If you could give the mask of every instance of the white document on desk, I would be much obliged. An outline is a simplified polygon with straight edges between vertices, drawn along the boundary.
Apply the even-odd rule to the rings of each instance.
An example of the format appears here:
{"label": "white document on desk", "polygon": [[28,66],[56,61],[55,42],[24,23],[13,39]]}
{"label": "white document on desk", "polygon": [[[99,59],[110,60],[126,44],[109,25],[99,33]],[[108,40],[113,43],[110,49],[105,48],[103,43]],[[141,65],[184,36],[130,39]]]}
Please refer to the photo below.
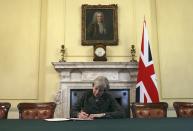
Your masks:
{"label": "white document on desk", "polygon": [[69,121],[71,119],[65,118],[52,118],[50,119],[45,119],[43,120],[50,121]]}
{"label": "white document on desk", "polygon": [[68,118],[71,120],[83,121],[87,120],[85,121],[92,120],[94,119],[87,119],[75,118]]}
{"label": "white document on desk", "polygon": [[98,114],[89,114],[93,117],[96,118],[100,118],[105,116],[105,113],[100,113]]}

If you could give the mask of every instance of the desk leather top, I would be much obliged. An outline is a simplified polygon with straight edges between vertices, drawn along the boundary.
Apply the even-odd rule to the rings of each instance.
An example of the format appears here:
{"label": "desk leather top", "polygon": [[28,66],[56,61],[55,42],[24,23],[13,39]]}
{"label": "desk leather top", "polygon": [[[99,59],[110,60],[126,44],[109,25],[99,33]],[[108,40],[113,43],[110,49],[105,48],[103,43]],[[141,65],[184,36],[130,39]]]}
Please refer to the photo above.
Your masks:
{"label": "desk leather top", "polygon": [[0,120],[0,131],[193,131],[193,118],[172,118],[152,119],[136,119],[132,118],[130,119],[101,119],[90,121],[62,121],[54,122],[42,120],[20,120],[14,119]]}

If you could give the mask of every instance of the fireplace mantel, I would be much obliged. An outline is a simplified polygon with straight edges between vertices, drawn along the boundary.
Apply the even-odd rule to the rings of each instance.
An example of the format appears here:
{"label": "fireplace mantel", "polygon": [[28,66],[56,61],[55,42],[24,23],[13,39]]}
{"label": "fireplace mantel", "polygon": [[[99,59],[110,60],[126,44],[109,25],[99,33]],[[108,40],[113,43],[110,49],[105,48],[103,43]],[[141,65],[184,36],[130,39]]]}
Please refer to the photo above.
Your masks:
{"label": "fireplace mantel", "polygon": [[121,62],[52,62],[53,65],[55,69],[59,74],[60,78],[60,87],[58,92],[56,96],[56,101],[58,105],[56,109],[56,117],[66,117],[68,118],[70,114],[70,90],[73,89],[91,89],[93,80],[98,76],[103,76],[107,77],[110,83],[110,88],[113,89],[130,89],[130,101],[133,102],[135,101],[135,88],[137,76],[137,63]]}

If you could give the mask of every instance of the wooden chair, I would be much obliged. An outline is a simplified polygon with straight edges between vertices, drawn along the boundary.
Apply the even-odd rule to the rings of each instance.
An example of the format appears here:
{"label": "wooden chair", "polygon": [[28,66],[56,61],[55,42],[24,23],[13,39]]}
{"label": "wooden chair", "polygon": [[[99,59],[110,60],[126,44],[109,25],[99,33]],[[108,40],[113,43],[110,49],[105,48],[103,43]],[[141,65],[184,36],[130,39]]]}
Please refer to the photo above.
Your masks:
{"label": "wooden chair", "polygon": [[19,118],[22,119],[44,119],[53,118],[54,116],[55,109],[56,107],[56,103],[52,102],[47,102],[49,103],[20,103],[17,105],[19,112]]}
{"label": "wooden chair", "polygon": [[10,103],[0,103],[0,119],[7,119],[9,108],[10,110],[11,104]]}
{"label": "wooden chair", "polygon": [[176,112],[176,114],[178,118],[183,117],[193,117],[193,103],[191,102],[173,102],[173,106]]}
{"label": "wooden chair", "polygon": [[131,107],[132,113],[134,118],[160,118],[167,117],[167,112],[168,104],[164,102],[160,102],[158,103],[145,103],[147,104],[143,103],[132,103]]}

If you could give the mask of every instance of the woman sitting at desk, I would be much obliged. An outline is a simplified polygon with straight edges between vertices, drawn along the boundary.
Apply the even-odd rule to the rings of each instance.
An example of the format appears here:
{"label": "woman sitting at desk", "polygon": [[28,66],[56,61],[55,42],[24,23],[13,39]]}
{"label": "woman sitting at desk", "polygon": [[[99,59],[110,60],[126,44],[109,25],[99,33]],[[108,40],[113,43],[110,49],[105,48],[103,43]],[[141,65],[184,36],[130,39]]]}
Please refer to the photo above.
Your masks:
{"label": "woman sitting at desk", "polygon": [[125,117],[125,113],[124,111],[117,102],[111,95],[107,93],[107,91],[109,88],[109,82],[107,78],[103,76],[100,76],[96,78],[93,83],[93,87],[92,91],[89,91],[84,94],[78,101],[76,105],[73,107],[71,116],[74,117],[76,117],[82,119],[92,119],[100,117],[105,118],[121,118]]}

